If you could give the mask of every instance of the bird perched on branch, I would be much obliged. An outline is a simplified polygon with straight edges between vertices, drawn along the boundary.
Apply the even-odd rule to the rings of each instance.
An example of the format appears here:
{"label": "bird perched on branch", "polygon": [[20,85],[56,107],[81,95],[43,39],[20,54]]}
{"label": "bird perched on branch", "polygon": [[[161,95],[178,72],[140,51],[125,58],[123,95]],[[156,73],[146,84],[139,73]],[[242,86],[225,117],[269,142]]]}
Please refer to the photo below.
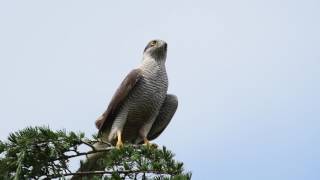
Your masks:
{"label": "bird perched on branch", "polygon": [[175,95],[167,94],[168,85],[168,81],[165,64],[167,53],[167,42],[160,40],[152,40],[147,45],[144,50],[142,63],[137,69],[133,69],[126,77],[121,84],[114,95],[107,109],[100,118],[96,121],[96,125],[99,130],[99,135],[101,139],[116,145],[117,147],[121,147],[123,143],[140,144],[140,143],[149,144],[149,141],[158,137],[167,126],[176,111],[178,103],[177,97]]}
{"label": "bird perched on branch", "polygon": [[[161,40],[151,40],[144,49],[142,62],[137,69],[133,69],[125,78],[115,93],[105,112],[100,116],[96,122],[96,126],[99,130],[98,137],[104,142],[108,142],[120,148],[124,143],[137,144],[144,144],[148,145],[150,140],[157,138],[162,133],[169,123],[177,109],[178,104],[178,100],[176,96],[171,94],[167,94],[168,84],[168,79],[165,65],[167,53],[167,43]],[[102,153],[95,153],[88,156],[87,160],[83,163],[78,171],[100,170],[104,167],[101,167],[95,162],[101,157]],[[105,148],[106,143],[97,143],[93,145],[96,150],[103,148]],[[75,176],[71,179],[78,179],[78,176]]]}

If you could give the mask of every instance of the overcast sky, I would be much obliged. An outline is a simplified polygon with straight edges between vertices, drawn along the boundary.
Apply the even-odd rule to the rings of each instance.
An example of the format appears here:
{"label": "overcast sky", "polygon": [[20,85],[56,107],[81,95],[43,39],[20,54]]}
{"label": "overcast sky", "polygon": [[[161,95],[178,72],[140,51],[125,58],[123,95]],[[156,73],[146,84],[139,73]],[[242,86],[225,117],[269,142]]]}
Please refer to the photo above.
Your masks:
{"label": "overcast sky", "polygon": [[162,39],[168,42],[167,69],[170,83],[169,92],[177,95],[179,99],[178,110],[169,126],[155,142],[166,146],[174,152],[177,159],[184,162],[187,170],[192,171],[194,179],[241,180],[318,180],[320,176],[320,9],[320,1],[274,0],[257,1],[252,0],[198,1],[172,1],[168,0],[154,1],[84,1],[80,0],[66,1],[59,0],[51,1],[32,0],[28,1],[0,0],[0,139],[4,140],[9,133],[28,126],[48,125],[54,129],[62,129],[85,132],[89,136],[96,132],[94,121],[105,109],[112,95],[126,74],[141,63],[143,49],[149,40],[156,38]]}

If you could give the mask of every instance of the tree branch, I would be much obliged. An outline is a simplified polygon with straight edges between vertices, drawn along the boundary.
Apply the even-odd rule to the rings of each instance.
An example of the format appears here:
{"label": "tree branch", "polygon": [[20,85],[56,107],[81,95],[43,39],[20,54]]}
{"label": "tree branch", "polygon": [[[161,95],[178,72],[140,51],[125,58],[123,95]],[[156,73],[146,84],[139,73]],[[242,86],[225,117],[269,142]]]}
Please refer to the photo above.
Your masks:
{"label": "tree branch", "polygon": [[[72,176],[76,175],[80,176],[91,175],[101,175],[108,174],[112,174],[116,171],[82,171],[84,172],[67,173],[59,175],[48,175],[47,178],[56,178],[66,176]],[[117,171],[118,173],[125,174],[135,174],[146,173],[161,174],[176,175],[168,172],[167,172],[152,170],[123,170],[121,171]]]}

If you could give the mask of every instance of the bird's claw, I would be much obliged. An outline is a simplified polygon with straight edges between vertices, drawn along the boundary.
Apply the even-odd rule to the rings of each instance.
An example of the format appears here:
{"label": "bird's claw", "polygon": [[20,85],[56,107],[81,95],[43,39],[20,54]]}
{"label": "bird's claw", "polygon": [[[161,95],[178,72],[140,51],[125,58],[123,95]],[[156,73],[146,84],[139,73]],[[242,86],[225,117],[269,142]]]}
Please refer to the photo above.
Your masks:
{"label": "bird's claw", "polygon": [[118,141],[116,145],[116,148],[119,149],[123,147],[124,145],[122,141]]}
{"label": "bird's claw", "polygon": [[148,147],[155,148],[159,147],[157,145],[157,144],[152,143],[151,144],[149,140],[145,138],[144,141],[144,145]]}

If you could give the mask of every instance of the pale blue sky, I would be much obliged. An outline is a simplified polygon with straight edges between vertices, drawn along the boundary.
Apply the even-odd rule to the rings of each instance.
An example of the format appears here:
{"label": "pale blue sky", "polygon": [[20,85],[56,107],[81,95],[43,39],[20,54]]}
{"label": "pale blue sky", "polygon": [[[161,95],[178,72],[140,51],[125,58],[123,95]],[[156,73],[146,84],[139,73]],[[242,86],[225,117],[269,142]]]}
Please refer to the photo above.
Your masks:
{"label": "pale blue sky", "polygon": [[320,180],[320,27],[320,1],[307,0],[303,1],[291,0],[239,1],[235,0],[217,1],[118,1],[114,2],[100,1],[39,1],[0,1],[0,119],[2,123],[0,127],[0,139],[5,139],[10,132],[32,125],[48,125],[53,128],[85,132],[89,135],[96,132],[94,121],[105,109],[116,88],[129,70],[139,65],[144,47],[149,40],[159,38],[169,42],[167,67],[170,83],[169,92],[177,95],[180,103],[178,110],[169,126],[155,142],[171,149],[193,174],[193,179],[244,180]]}

